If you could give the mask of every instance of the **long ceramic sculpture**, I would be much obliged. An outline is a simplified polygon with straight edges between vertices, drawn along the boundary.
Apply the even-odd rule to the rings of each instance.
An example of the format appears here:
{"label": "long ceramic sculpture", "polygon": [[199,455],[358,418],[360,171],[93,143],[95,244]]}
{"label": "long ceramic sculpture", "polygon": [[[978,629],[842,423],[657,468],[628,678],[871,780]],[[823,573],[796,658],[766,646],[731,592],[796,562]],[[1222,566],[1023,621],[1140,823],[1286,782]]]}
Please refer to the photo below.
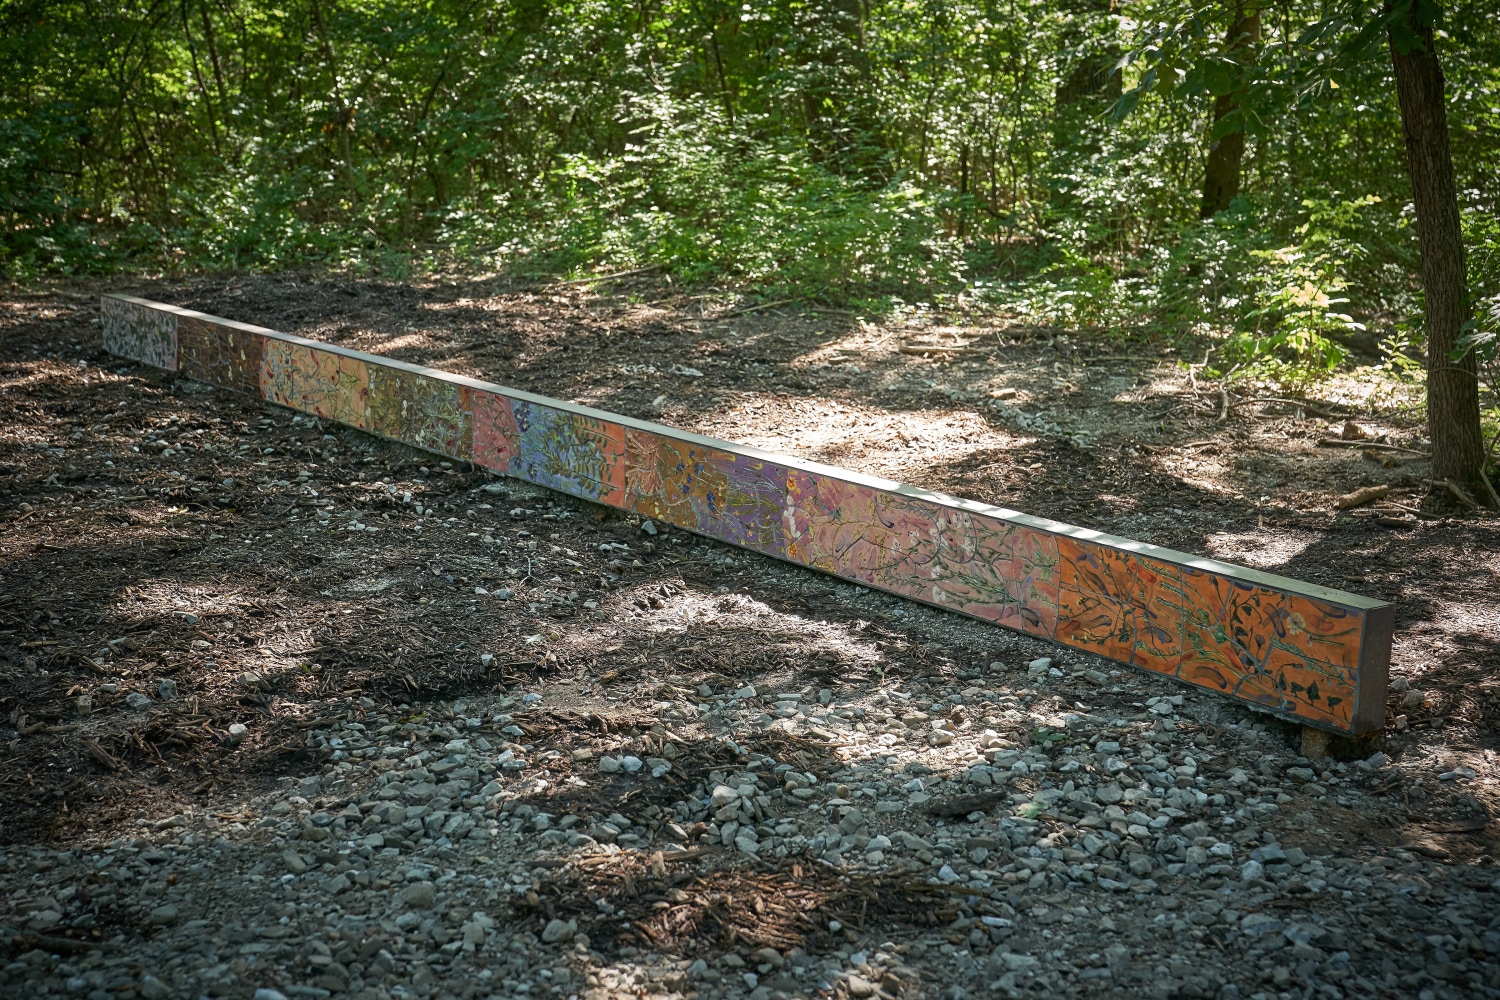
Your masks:
{"label": "long ceramic sculpture", "polygon": [[1348,734],[1367,733],[1383,725],[1393,617],[1390,604],[1094,531],[559,401],[530,393],[114,293],[102,298],[104,345],[113,353],[585,499],[660,520],[702,535],[1206,688],[1313,727]]}

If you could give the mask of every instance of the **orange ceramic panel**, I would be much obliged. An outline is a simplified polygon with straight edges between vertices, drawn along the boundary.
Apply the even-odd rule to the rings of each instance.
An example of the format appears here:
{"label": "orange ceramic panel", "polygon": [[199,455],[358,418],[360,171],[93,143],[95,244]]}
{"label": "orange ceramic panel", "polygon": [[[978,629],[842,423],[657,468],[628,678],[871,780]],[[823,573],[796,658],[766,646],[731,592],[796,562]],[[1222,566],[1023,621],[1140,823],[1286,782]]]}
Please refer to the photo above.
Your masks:
{"label": "orange ceramic panel", "polygon": [[520,435],[509,399],[501,394],[476,390],[472,396],[472,431],[474,464],[504,475],[510,473],[512,463],[520,453]]}
{"label": "orange ceramic panel", "polygon": [[262,352],[260,387],[265,398],[293,409],[362,429],[368,427],[366,405],[370,379],[368,365],[361,359],[293,343],[268,339]]}

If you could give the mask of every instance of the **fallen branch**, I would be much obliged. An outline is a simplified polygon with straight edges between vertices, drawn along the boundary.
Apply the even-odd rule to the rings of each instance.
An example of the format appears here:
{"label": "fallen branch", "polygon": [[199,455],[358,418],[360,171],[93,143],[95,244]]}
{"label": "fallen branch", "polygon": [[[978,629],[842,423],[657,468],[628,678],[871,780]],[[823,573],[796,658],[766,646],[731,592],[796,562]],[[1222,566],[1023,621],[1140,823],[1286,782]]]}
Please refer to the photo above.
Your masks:
{"label": "fallen branch", "polygon": [[1350,414],[1334,413],[1308,401],[1276,397],[1256,397],[1242,401],[1248,403],[1277,403],[1299,407],[1314,415],[1326,418],[1346,417]]}
{"label": "fallen branch", "polygon": [[1500,495],[1495,488],[1482,468],[1481,467],[1478,474],[1481,482],[1487,491],[1492,509],[1500,510]]}
{"label": "fallen branch", "polygon": [[981,353],[977,351],[970,350],[969,345],[949,346],[930,346],[903,344],[898,348],[898,352],[902,354],[919,356],[931,353],[963,354],[970,353]]}
{"label": "fallen branch", "polygon": [[122,761],[107,752],[97,742],[90,740],[83,741],[84,747],[94,759],[108,770],[117,772],[130,770]]}
{"label": "fallen branch", "polygon": [[1405,447],[1366,441],[1323,438],[1317,442],[1319,447],[1357,447],[1388,451],[1397,451],[1417,455],[1423,457],[1430,457],[1430,453]]}
{"label": "fallen branch", "polygon": [[604,282],[649,273],[660,269],[660,264],[653,264],[639,268],[603,275],[564,280],[556,283],[563,286]]}
{"label": "fallen branch", "polygon": [[1452,478],[1446,478],[1440,481],[1430,481],[1437,485],[1443,485],[1458,500],[1470,510],[1480,510],[1480,505],[1469,496]]}
{"label": "fallen branch", "polygon": [[794,297],[734,309],[708,318],[716,321],[792,303],[797,300]]}
{"label": "fallen branch", "polygon": [[1376,510],[1394,509],[1409,513],[1425,520],[1438,520],[1437,516],[1398,502],[1386,499],[1374,508]]}
{"label": "fallen branch", "polygon": [[1389,485],[1382,485],[1360,488],[1348,494],[1338,497],[1335,502],[1337,508],[1341,510],[1348,510],[1364,506],[1376,500],[1385,499],[1389,493]]}

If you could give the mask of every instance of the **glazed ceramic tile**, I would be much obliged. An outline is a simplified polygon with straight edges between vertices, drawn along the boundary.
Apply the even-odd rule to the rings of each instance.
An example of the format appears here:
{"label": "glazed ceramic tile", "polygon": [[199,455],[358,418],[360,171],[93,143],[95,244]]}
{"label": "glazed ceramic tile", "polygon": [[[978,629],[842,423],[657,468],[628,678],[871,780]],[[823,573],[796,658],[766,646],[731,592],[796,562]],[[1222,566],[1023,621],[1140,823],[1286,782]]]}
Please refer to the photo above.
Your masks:
{"label": "glazed ceramic tile", "polygon": [[101,302],[102,339],[104,348],[111,353],[170,371],[177,371],[177,314],[152,308],[139,301],[107,296]]}
{"label": "glazed ceramic tile", "polygon": [[1382,725],[1391,636],[1392,608],[1376,601],[830,467],[821,466],[498,386],[125,296],[104,297],[105,344],[115,353],[275,402],[590,501],[643,515],[705,536],[1177,679],[1304,723],[1347,732],[1367,732]]}

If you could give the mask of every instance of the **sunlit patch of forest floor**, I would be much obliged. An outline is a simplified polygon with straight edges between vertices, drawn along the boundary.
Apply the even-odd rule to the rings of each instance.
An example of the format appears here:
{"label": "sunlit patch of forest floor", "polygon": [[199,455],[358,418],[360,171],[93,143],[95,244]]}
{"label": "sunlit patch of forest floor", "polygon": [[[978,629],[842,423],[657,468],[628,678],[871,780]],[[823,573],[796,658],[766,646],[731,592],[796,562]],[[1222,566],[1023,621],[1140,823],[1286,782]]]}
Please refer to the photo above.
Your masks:
{"label": "sunlit patch of forest floor", "polygon": [[[992,317],[922,315],[881,321],[793,303],[753,308],[656,284],[391,283],[289,274],[10,290],[0,300],[0,823],[6,991],[137,990],[142,996],[472,996],[939,997],[1110,992],[1130,996],[1500,996],[1496,808],[1500,806],[1500,522],[1477,515],[1425,515],[1422,427],[1373,376],[1339,378],[1302,399],[1222,393],[1170,345],[1022,328]],[[1302,760],[1295,729],[1203,693],[675,531],[647,534],[638,521],[110,357],[100,352],[97,293],[115,289],[1390,600],[1397,610],[1388,730],[1372,740],[1335,743],[1336,762]],[[1377,483],[1390,486],[1383,505],[1339,512],[1336,497]]]}

